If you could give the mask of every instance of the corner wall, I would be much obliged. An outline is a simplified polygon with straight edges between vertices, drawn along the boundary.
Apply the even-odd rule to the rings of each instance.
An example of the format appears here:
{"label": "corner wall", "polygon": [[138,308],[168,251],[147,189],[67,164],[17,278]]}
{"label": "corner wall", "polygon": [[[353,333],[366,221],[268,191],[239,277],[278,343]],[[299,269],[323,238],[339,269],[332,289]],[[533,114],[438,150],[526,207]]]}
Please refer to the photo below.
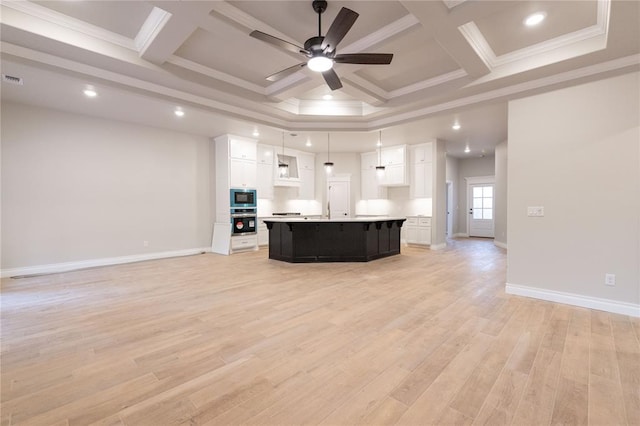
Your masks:
{"label": "corner wall", "polygon": [[209,162],[211,157],[208,138],[122,122],[102,119],[18,104],[2,103],[2,266],[3,276],[15,272],[32,273],[49,271],[59,264],[68,268],[110,263],[138,260],[197,252],[210,246],[212,221],[210,210]]}
{"label": "corner wall", "polygon": [[494,243],[498,246],[507,249],[507,241],[508,195],[508,169],[508,145],[506,140],[496,146],[495,151],[495,202]]}
{"label": "corner wall", "polygon": [[[640,72],[624,75],[509,102],[508,222],[509,236],[507,292],[631,315],[640,316]],[[544,217],[527,217],[527,206],[544,206]],[[616,286],[605,286],[605,276],[608,272],[616,275]]]}

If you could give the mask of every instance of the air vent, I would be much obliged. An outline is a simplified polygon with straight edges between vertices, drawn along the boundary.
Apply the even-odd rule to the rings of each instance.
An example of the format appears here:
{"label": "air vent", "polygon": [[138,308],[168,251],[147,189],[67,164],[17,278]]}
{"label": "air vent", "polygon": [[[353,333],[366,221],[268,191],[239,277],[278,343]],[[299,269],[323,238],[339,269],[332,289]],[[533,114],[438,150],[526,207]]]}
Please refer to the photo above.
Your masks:
{"label": "air vent", "polygon": [[4,74],[2,74],[2,79],[3,81],[11,84],[22,85],[23,85],[23,80],[22,78]]}

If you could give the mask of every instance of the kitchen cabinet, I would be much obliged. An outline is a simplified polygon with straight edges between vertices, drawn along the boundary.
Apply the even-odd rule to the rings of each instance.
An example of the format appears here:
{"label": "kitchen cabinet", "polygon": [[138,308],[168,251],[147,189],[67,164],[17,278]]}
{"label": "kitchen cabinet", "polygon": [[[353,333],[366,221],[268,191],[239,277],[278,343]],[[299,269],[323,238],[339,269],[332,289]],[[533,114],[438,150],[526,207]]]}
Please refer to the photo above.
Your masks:
{"label": "kitchen cabinet", "polygon": [[431,218],[422,216],[408,216],[405,226],[406,230],[405,239],[408,244],[425,245],[431,245]]}
{"label": "kitchen cabinet", "polygon": [[247,140],[235,138],[230,138],[229,143],[229,157],[242,160],[253,161],[255,162],[257,158],[257,152],[256,141],[252,140]]}
{"label": "kitchen cabinet", "polygon": [[257,184],[257,172],[255,160],[248,160],[233,158],[229,158],[229,184],[230,188],[256,188]]}
{"label": "kitchen cabinet", "polygon": [[410,155],[411,159],[410,184],[410,198],[432,198],[433,167],[432,156],[432,142],[423,144],[412,146]]}
{"label": "kitchen cabinet", "polygon": [[263,246],[268,245],[269,241],[269,232],[266,225],[264,221],[265,218],[259,218],[258,220],[257,233],[258,244],[259,246]]}
{"label": "kitchen cabinet", "polygon": [[272,146],[259,144],[257,147],[257,181],[256,185],[257,195],[259,199],[274,199],[274,173],[273,169],[274,153],[274,147]]}
{"label": "kitchen cabinet", "polygon": [[298,168],[300,180],[300,186],[298,190],[298,199],[307,200],[315,200],[315,155],[301,152],[298,155]]}
{"label": "kitchen cabinet", "polygon": [[376,152],[361,153],[361,199],[365,200],[374,199],[387,199],[387,188],[381,184],[381,179],[376,172],[376,167],[378,164],[378,153]]}
{"label": "kitchen cabinet", "polygon": [[381,162],[385,167],[385,172],[381,184],[385,186],[405,186],[409,184],[408,179],[407,156],[407,150],[406,145],[399,145],[383,148],[381,150]]}

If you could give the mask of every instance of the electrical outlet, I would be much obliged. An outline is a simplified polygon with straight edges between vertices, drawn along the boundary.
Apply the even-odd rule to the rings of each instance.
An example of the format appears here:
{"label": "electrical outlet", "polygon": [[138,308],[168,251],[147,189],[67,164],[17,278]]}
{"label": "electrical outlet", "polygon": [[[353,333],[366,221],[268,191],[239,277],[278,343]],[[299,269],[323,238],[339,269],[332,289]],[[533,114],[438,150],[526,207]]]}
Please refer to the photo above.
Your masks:
{"label": "electrical outlet", "polygon": [[144,242],[143,240],[143,247],[147,247],[149,246],[149,242],[145,240]]}
{"label": "electrical outlet", "polygon": [[611,274],[607,273],[606,275],[605,273],[605,285],[610,286],[615,286],[615,283],[616,279],[615,274]]}
{"label": "electrical outlet", "polygon": [[531,207],[527,207],[527,216],[532,217],[543,217],[544,215],[544,207],[542,206],[529,206]]}

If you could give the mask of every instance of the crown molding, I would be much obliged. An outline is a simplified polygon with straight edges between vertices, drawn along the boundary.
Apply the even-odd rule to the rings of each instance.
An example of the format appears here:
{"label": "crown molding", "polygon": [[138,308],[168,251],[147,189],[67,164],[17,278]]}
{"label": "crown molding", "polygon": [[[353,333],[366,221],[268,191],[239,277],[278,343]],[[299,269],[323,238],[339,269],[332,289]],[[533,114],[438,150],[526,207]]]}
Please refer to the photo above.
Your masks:
{"label": "crown molding", "polygon": [[443,0],[444,4],[446,5],[448,9],[452,9],[457,6],[467,1],[468,0]]}
{"label": "crown molding", "polygon": [[24,14],[67,29],[81,33],[85,35],[132,50],[137,51],[135,43],[132,39],[85,22],[57,12],[29,1],[3,1],[1,6],[20,12]]}
{"label": "crown molding", "polygon": [[154,7],[143,24],[135,38],[134,41],[136,48],[141,55],[145,52],[172,16],[172,14],[160,8],[154,6]]}
{"label": "crown molding", "polygon": [[389,92],[389,97],[392,99],[409,94],[456,80],[462,78],[469,76],[462,68],[454,71],[447,73],[416,83]]}
{"label": "crown molding", "polygon": [[[532,58],[541,56],[560,49],[588,41],[597,41],[591,48],[592,52],[606,47],[606,41],[608,33],[610,10],[610,0],[598,0],[597,7],[596,24],[582,29],[553,38],[553,39],[497,56],[475,23],[469,22],[457,28],[461,33],[476,53],[491,70],[510,64]],[[585,53],[581,50],[577,50],[573,56]]]}
{"label": "crown molding", "polygon": [[186,69],[205,75],[214,79],[222,81],[244,89],[246,89],[260,95],[267,95],[266,89],[260,86],[239,78],[216,70],[200,64],[175,55],[172,55],[167,61],[167,62],[180,67]]}
{"label": "crown molding", "polygon": [[344,47],[340,48],[340,53],[358,53],[382,43],[394,36],[400,33],[408,30],[420,24],[420,22],[414,15],[408,14],[401,18],[364,37]]}
{"label": "crown molding", "polygon": [[553,85],[565,83],[574,80],[630,67],[640,70],[640,55],[637,54],[573,70],[505,87],[431,106],[410,111],[405,113],[383,118],[369,122],[372,128],[394,125],[437,113],[497,99],[504,98]]}

